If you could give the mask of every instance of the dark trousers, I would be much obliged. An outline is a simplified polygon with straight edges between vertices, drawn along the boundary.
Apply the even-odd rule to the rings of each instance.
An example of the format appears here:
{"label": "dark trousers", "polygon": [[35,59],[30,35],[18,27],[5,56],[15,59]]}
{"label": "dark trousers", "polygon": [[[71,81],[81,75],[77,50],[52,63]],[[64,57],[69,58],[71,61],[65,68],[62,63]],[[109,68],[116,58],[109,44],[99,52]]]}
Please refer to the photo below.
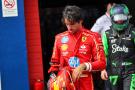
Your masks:
{"label": "dark trousers", "polygon": [[102,81],[101,77],[100,73],[101,75],[100,71],[96,72],[93,72],[93,78],[94,86],[94,90],[105,90],[104,87],[105,89],[105,84],[103,80]]}
{"label": "dark trousers", "polygon": [[[128,75],[118,76],[118,77],[116,81],[112,80],[111,81],[111,90],[135,90],[135,74],[126,74]],[[111,75],[111,77],[112,77],[112,76]],[[114,82],[115,82],[115,83],[114,84]]]}
{"label": "dark trousers", "polygon": [[111,84],[109,80],[106,80],[105,82],[104,80],[105,88],[104,90],[111,90]]}

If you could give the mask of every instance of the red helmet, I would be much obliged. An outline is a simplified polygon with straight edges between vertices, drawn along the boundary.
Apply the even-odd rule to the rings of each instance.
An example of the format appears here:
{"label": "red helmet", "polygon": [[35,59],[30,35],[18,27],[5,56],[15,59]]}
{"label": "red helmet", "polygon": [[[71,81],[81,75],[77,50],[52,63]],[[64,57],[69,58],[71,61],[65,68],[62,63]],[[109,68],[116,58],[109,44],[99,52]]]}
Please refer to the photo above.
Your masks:
{"label": "red helmet", "polygon": [[75,90],[75,87],[73,83],[72,78],[70,74],[70,71],[64,68],[65,69],[60,70],[58,74],[57,73],[57,77],[53,78],[54,77],[50,78],[48,85],[50,87],[47,89],[52,90],[64,90],[62,89],[71,90]]}

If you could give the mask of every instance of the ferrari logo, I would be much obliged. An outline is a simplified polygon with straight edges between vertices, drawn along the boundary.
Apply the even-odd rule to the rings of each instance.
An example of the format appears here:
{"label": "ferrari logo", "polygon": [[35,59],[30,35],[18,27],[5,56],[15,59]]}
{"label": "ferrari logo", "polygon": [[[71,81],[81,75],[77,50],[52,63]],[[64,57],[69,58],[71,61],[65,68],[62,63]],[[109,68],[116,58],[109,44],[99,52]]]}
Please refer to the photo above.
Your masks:
{"label": "ferrari logo", "polygon": [[83,36],[82,38],[82,42],[85,42],[87,38],[88,37]]}

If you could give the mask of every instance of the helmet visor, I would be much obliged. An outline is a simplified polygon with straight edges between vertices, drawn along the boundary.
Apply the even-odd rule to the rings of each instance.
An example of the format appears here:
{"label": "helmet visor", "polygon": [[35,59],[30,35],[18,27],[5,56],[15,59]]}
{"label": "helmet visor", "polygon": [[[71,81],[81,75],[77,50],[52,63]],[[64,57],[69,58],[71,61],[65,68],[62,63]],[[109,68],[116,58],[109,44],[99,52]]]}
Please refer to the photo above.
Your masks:
{"label": "helmet visor", "polygon": [[128,16],[123,14],[118,14],[113,16],[113,21],[118,24],[122,24],[126,22],[128,20]]}

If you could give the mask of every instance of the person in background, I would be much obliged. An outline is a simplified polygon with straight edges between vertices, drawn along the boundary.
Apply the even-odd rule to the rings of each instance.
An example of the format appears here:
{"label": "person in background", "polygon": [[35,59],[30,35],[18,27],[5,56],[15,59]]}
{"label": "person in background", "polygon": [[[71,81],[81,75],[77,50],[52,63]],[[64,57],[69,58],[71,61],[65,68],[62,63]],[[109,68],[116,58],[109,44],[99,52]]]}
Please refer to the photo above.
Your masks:
{"label": "person in background", "polygon": [[[105,31],[110,29],[110,27],[112,24],[110,16],[110,8],[114,5],[116,4],[113,2],[109,2],[108,4],[107,2],[106,9],[106,13],[97,19],[94,25],[92,26],[91,31],[99,33],[101,36],[102,38],[102,36]],[[100,72],[95,72],[94,74],[93,72],[94,78],[95,90],[105,90],[103,89],[109,90],[110,84],[108,81],[104,81],[100,78],[97,76],[100,76]],[[109,69],[108,66],[107,69]]]}
{"label": "person in background", "polygon": [[112,25],[110,29],[110,30],[105,31],[104,35],[103,36],[103,43],[105,51],[106,57],[108,58],[110,66],[109,71],[108,73],[106,70],[101,71],[101,78],[104,80],[109,80],[111,84],[111,89],[109,90],[135,90],[135,29],[133,25],[129,23],[130,18],[129,11],[128,7],[124,4],[117,4],[113,6],[112,7],[110,10],[110,14]]}
{"label": "person in background", "polygon": [[[94,90],[92,74],[90,74],[94,71],[100,71],[106,68],[105,56],[102,44],[102,42],[101,38],[99,34],[88,30],[84,28],[82,24],[83,22],[83,16],[82,9],[77,6],[74,5],[72,6],[69,5],[64,8],[63,15],[63,21],[67,28],[67,31],[64,32],[57,35],[56,34],[55,40],[53,52],[51,60],[51,66],[49,70],[48,69],[49,74],[51,72],[59,72],[64,68],[68,69],[69,70],[73,80],[76,90]],[[67,87],[66,90],[68,90]]]}
{"label": "person in background", "polygon": [[110,8],[114,5],[116,4],[114,3],[110,2],[112,3],[108,3],[106,9],[106,13],[97,19],[94,25],[92,26],[91,31],[95,32],[99,32],[97,33],[101,34],[101,37],[105,31],[111,28],[109,27],[112,25],[110,15]]}

